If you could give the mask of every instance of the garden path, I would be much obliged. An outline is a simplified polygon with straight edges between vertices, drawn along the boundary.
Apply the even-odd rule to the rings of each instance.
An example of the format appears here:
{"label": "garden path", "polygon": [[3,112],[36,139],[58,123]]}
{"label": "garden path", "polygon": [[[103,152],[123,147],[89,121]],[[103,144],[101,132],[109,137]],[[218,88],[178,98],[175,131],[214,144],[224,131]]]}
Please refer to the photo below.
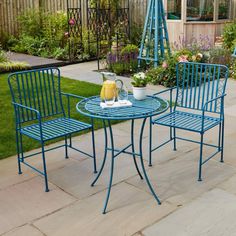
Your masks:
{"label": "garden path", "polygon": [[8,53],[8,58],[13,61],[27,62],[32,68],[36,68],[44,66],[53,65],[61,65],[66,64],[62,61],[54,59],[50,59],[42,57],[35,56],[26,54],[11,52]]}

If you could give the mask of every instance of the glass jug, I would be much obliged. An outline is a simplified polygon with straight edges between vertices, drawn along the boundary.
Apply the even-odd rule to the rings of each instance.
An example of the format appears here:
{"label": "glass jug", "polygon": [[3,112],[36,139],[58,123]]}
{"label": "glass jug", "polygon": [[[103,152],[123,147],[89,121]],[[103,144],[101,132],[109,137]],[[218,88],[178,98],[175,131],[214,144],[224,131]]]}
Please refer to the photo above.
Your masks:
{"label": "glass jug", "polygon": [[115,73],[107,72],[101,72],[103,81],[103,85],[101,90],[100,97],[103,102],[107,99],[104,98],[106,98],[110,100],[110,97],[114,96],[114,90],[115,92],[115,99],[117,102],[118,96],[118,92],[117,88],[121,86],[122,88],[123,86],[123,81],[119,79],[116,79],[116,75]]}

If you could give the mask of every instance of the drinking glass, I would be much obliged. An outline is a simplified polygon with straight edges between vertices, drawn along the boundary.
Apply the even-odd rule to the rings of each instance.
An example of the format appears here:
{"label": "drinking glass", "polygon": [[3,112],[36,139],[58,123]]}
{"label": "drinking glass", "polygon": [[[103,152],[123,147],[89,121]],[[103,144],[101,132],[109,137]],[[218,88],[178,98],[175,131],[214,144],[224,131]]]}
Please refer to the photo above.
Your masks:
{"label": "drinking glass", "polygon": [[115,88],[112,86],[106,86],[104,90],[105,90],[104,92],[104,96],[105,104],[108,106],[112,106],[114,104],[116,97],[116,88]]}
{"label": "drinking glass", "polygon": [[122,89],[121,87],[118,91],[118,102],[121,104],[126,104],[128,100],[128,91],[124,85],[123,84]]}

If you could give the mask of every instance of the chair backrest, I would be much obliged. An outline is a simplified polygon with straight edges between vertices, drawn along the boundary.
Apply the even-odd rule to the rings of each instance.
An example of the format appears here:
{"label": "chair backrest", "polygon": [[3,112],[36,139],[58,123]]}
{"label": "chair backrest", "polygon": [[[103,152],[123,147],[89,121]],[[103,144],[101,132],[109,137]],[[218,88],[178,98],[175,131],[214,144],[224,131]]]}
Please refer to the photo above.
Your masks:
{"label": "chair backrest", "polygon": [[[201,110],[205,103],[208,101],[224,94],[228,77],[228,69],[225,65],[211,64],[202,63],[186,62],[179,62],[176,67],[177,75],[177,88],[176,103],[176,107],[188,108],[190,109]],[[220,101],[221,100],[208,104],[205,110],[209,112],[219,113],[221,112]]]}
{"label": "chair backrest", "polygon": [[[38,110],[40,113],[42,118],[44,118],[60,114],[64,114],[62,103],[60,87],[60,73],[59,69],[55,68],[45,68],[43,69],[32,70],[13,73],[9,75],[8,80],[13,102]],[[18,114],[15,106],[15,110],[17,117],[17,122],[21,123],[37,119],[37,114],[31,111],[24,109],[19,108],[19,114]]]}

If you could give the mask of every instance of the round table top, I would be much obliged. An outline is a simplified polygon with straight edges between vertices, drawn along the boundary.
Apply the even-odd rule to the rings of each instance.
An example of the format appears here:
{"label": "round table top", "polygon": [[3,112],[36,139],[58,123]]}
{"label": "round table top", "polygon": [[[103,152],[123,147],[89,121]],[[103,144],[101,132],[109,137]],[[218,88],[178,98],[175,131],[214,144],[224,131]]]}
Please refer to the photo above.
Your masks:
{"label": "round table top", "polygon": [[89,117],[109,120],[125,120],[145,118],[157,115],[166,111],[169,107],[169,103],[165,100],[159,97],[155,96],[149,96],[145,99],[140,101],[135,99],[133,95],[129,95],[128,99],[132,104],[132,106],[121,107],[113,108],[103,108],[100,106],[101,100],[99,96],[97,96],[86,98],[79,102],[76,106],[77,111]]}

